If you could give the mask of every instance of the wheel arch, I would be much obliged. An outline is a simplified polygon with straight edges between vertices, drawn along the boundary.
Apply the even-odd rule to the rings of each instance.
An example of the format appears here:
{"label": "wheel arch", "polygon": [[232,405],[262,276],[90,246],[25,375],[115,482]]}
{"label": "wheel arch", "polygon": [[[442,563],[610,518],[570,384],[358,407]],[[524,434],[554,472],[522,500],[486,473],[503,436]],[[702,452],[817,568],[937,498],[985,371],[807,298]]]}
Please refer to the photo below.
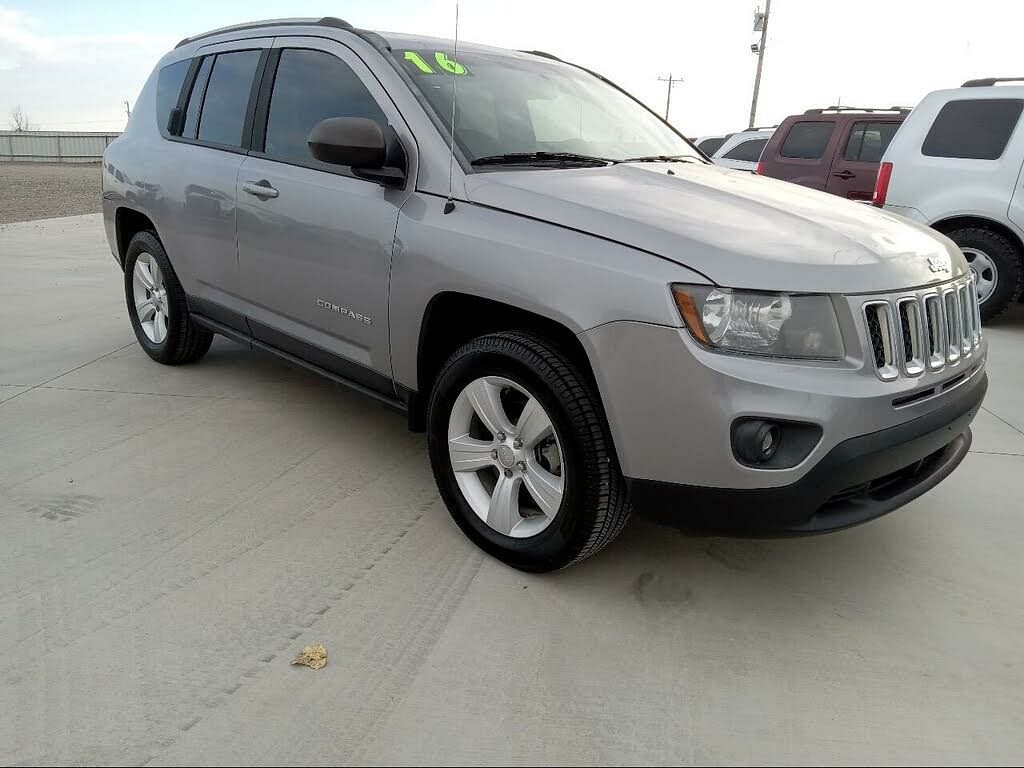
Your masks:
{"label": "wheel arch", "polygon": [[146,214],[136,209],[121,205],[115,212],[115,229],[117,241],[117,256],[123,270],[125,258],[129,244],[134,236],[141,231],[152,231],[159,239],[159,235],[151,218]]}
{"label": "wheel arch", "polygon": [[455,291],[444,291],[433,296],[424,309],[418,337],[416,366],[417,376],[417,391],[408,393],[408,413],[410,430],[424,432],[426,424],[426,408],[433,385],[445,361],[458,348],[473,338],[495,332],[515,330],[529,331],[543,336],[576,362],[598,393],[596,381],[588,354],[575,332],[559,321],[497,300]]}
{"label": "wheel arch", "polygon": [[948,217],[932,223],[930,226],[940,232],[947,235],[956,230],[970,227],[986,229],[996,232],[1006,237],[1014,244],[1018,251],[1018,255],[1024,257],[1024,241],[1019,233],[1004,223],[983,216],[967,214]]}

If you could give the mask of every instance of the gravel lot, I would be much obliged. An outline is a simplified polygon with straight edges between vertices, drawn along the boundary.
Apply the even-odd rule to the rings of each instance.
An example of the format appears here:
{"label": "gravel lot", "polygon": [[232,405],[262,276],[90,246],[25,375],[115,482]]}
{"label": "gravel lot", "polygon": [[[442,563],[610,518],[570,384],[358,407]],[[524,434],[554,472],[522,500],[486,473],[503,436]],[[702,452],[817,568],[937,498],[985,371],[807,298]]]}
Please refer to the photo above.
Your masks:
{"label": "gravel lot", "polygon": [[23,162],[0,162],[0,224],[100,212],[101,208],[100,163],[58,164]]}
{"label": "gravel lot", "polygon": [[[975,444],[961,467],[933,491],[881,520],[831,536],[764,541],[686,536],[636,520],[610,548],[575,568],[542,577],[516,572],[485,556],[462,536],[437,497],[422,436],[408,433],[403,418],[350,391],[219,338],[201,364],[173,368],[157,365],[141,351],[128,324],[121,278],[95,215],[0,226],[0,713],[0,764],[768,764],[1017,764],[1024,744],[1024,617],[1020,478],[1024,472],[1024,305],[988,325],[990,390],[973,427]],[[288,664],[303,645],[324,643],[328,666],[316,672]]]}

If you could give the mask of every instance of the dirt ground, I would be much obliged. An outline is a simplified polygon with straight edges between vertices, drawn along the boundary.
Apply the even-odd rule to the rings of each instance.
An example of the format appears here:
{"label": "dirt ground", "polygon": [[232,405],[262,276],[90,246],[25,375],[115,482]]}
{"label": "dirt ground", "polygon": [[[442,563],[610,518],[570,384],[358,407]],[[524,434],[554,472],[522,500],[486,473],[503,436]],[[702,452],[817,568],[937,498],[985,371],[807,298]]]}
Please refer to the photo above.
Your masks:
{"label": "dirt ground", "polygon": [[0,162],[0,224],[100,212],[101,208],[101,180],[99,163],[59,164],[24,162]]}

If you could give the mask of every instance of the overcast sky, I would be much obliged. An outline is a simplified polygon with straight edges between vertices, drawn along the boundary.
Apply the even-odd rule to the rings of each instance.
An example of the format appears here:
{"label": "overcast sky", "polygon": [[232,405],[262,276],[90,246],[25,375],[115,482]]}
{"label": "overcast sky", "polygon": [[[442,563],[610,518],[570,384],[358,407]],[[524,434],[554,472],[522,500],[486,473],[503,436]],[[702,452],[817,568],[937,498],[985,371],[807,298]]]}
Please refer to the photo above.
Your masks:
{"label": "overcast sky", "polygon": [[[224,25],[262,18],[333,15],[369,29],[416,32],[451,37],[454,21],[454,0],[180,0],[167,2],[100,0],[0,0],[0,127],[6,128],[9,109],[19,104],[40,129],[120,130],[125,123],[124,99],[132,103],[157,59],[182,37]],[[915,105],[929,90],[956,86],[973,77],[1024,74],[1019,37],[1024,26],[1024,2],[1014,0],[774,0],[757,124],[769,125],[806,108],[842,102],[859,106]],[[601,72],[662,112],[666,85],[657,81],[670,73],[685,80],[672,94],[671,121],[690,136],[731,131],[746,127],[756,58],[750,51],[755,0],[630,0],[623,4],[546,0],[461,0],[461,38],[511,48],[542,49]]]}

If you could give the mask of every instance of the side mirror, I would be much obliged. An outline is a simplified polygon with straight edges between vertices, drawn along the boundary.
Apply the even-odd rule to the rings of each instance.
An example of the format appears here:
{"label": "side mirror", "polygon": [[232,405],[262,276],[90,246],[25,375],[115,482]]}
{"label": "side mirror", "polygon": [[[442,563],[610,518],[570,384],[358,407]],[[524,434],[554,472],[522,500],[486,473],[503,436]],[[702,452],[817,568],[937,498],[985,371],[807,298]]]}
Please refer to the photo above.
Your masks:
{"label": "side mirror", "polygon": [[406,175],[403,167],[386,167],[388,149],[384,132],[376,122],[366,118],[336,117],[322,120],[313,127],[307,140],[311,152],[316,159],[330,164],[350,166],[354,175],[388,186],[404,187]]}
{"label": "side mirror", "polygon": [[381,128],[375,121],[366,118],[344,117],[336,117],[319,121],[313,128],[308,137],[307,142],[314,157],[323,162],[339,165],[346,165],[356,169],[377,169],[384,165],[387,150],[385,137]]}

